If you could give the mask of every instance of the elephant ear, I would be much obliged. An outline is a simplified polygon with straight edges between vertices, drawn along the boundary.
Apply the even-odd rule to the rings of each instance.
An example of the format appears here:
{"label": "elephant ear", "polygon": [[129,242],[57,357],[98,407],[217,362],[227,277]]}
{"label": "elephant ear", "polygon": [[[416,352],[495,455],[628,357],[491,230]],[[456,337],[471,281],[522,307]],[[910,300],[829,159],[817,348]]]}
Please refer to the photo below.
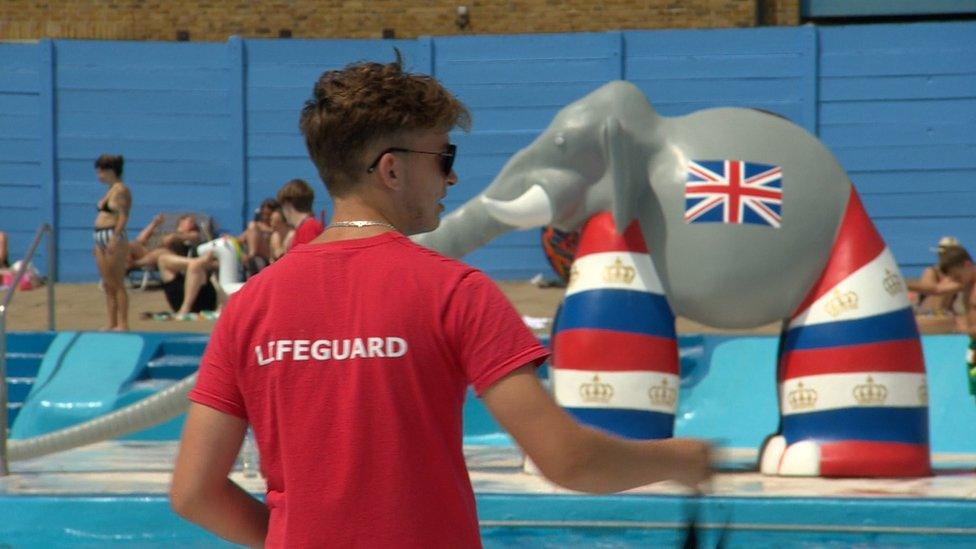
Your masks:
{"label": "elephant ear", "polygon": [[603,145],[607,166],[604,179],[611,179],[605,187],[612,189],[612,212],[617,231],[623,233],[632,220],[637,218],[639,206],[642,202],[642,194],[647,192],[647,185],[638,179],[638,172],[634,168],[639,159],[632,145],[633,141],[629,139],[619,120],[611,116],[606,119],[603,129]]}

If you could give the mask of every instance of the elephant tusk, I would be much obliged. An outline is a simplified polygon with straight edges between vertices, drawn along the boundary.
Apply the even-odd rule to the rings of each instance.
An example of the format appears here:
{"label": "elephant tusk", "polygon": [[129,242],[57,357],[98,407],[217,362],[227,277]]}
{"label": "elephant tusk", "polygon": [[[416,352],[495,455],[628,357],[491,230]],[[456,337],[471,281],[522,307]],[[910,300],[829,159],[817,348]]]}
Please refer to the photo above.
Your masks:
{"label": "elephant tusk", "polygon": [[493,199],[486,196],[481,196],[481,200],[490,215],[502,223],[522,229],[544,226],[551,222],[553,216],[552,205],[548,195],[540,185],[534,185],[517,198],[507,201]]}

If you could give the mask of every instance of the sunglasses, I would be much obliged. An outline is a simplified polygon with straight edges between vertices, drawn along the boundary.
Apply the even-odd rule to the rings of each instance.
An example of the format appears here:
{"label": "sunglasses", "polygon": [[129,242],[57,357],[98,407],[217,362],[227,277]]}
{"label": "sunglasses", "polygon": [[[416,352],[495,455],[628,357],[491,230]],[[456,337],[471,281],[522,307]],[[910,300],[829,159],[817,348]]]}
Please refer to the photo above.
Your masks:
{"label": "sunglasses", "polygon": [[457,148],[456,144],[448,144],[446,150],[442,152],[422,151],[403,148],[393,147],[386,149],[380,153],[367,169],[367,173],[373,173],[376,169],[379,162],[384,155],[389,153],[396,152],[412,153],[436,155],[440,156],[440,167],[443,174],[446,177],[450,175],[455,160]]}

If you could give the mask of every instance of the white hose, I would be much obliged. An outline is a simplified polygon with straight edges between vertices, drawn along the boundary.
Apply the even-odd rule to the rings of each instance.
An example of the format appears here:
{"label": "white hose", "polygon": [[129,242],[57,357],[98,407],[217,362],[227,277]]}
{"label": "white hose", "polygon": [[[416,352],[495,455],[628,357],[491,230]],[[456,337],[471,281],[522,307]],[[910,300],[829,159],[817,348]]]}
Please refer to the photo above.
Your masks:
{"label": "white hose", "polygon": [[50,433],[25,439],[8,441],[8,462],[34,458],[122,436],[154,426],[174,418],[185,412],[189,404],[187,396],[194,385],[197,374],[193,373],[173,385],[153,395],[106,415]]}

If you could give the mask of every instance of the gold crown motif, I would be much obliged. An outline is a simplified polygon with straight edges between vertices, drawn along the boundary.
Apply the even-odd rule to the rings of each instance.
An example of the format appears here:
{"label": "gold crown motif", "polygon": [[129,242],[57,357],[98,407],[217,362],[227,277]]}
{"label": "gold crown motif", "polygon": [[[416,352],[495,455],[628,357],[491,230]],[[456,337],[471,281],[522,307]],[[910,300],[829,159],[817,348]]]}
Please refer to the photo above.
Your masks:
{"label": "gold crown motif", "polygon": [[884,403],[888,394],[888,390],[883,384],[875,383],[872,377],[869,374],[865,384],[859,384],[853,389],[852,393],[858,404],[863,406],[874,405],[879,405]]}
{"label": "gold crown motif", "polygon": [[886,268],[885,271],[885,276],[883,280],[883,284],[886,291],[893,296],[903,291],[903,284],[900,275]]}
{"label": "gold crown motif", "polygon": [[614,388],[610,383],[601,382],[598,375],[594,375],[591,382],[581,384],[579,388],[579,394],[584,402],[599,403],[606,403],[610,401],[614,394]]}
{"label": "gold crown motif", "polygon": [[917,393],[918,399],[920,404],[924,405],[928,405],[928,391],[926,383],[922,383],[918,388]]}
{"label": "gold crown motif", "polygon": [[803,382],[799,382],[796,389],[788,393],[788,401],[792,410],[798,410],[814,408],[818,397],[816,390],[804,387]]}
{"label": "gold crown motif", "polygon": [[835,318],[841,314],[847,311],[853,310],[858,308],[858,295],[853,291],[849,291],[842,294],[836,289],[834,289],[831,298],[825,303],[824,307],[827,313]]}
{"label": "gold crown motif", "polygon": [[636,270],[634,267],[625,265],[619,256],[612,264],[604,267],[602,277],[604,282],[611,283],[615,283],[630,284],[634,279],[636,275]]}
{"label": "gold crown motif", "polygon": [[567,284],[567,288],[573,287],[579,278],[579,271],[576,264],[574,262],[570,269],[569,276]]}
{"label": "gold crown motif", "polygon": [[674,388],[669,386],[667,378],[662,378],[661,384],[651,387],[648,391],[648,395],[652,404],[670,407],[676,403],[677,397],[677,390]]}

